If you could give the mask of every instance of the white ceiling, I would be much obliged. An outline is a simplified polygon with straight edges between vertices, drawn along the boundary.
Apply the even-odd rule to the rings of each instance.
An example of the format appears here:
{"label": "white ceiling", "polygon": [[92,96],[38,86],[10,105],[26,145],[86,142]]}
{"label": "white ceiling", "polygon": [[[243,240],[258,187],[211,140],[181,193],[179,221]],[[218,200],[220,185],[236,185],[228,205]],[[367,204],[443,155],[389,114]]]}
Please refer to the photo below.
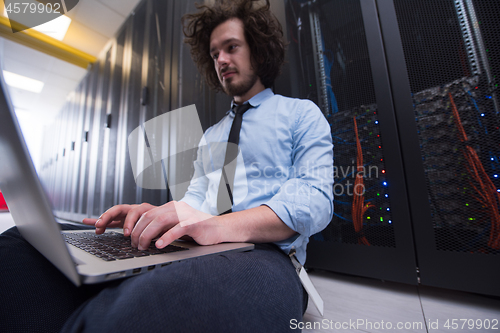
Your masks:
{"label": "white ceiling", "polygon": [[[44,82],[44,87],[40,95],[16,88],[9,87],[11,96],[16,112],[35,164],[39,161],[40,155],[43,127],[51,122],[63,106],[67,97],[86,74],[86,70],[9,40],[0,38],[0,66],[5,70]],[[105,45],[115,34],[119,28],[132,11],[141,0],[80,0],[73,10],[66,14],[72,21],[63,42],[69,45],[94,56],[98,55]],[[3,0],[0,0],[0,8],[4,8]]]}

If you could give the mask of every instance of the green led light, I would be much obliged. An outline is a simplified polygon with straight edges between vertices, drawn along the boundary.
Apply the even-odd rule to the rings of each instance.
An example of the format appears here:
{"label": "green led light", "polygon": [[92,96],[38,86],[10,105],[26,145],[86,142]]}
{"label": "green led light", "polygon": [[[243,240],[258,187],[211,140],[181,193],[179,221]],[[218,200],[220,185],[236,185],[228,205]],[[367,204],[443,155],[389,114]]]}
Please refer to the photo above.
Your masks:
{"label": "green led light", "polygon": [[368,216],[367,219],[370,220],[372,218]]}
{"label": "green led light", "polygon": [[466,205],[467,206],[469,206],[468,202]]}
{"label": "green led light", "polygon": [[380,217],[380,221],[383,222],[383,217]]}
{"label": "green led light", "polygon": [[472,221],[476,220],[476,218],[469,218],[470,221]]}
{"label": "green led light", "polygon": [[380,196],[380,193],[377,193],[377,196]]}

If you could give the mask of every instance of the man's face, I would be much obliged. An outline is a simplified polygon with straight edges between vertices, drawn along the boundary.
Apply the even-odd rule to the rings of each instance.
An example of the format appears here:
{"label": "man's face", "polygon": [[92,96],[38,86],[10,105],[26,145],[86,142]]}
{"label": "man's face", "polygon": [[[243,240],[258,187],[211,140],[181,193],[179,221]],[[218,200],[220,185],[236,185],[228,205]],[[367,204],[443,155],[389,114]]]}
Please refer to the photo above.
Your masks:
{"label": "man's face", "polygon": [[250,94],[257,82],[260,84],[260,78],[256,75],[251,63],[251,55],[250,48],[244,36],[244,27],[243,23],[240,19],[234,18],[226,21],[215,28],[211,34],[210,43],[210,54],[214,60],[214,65],[219,79],[224,90],[229,96],[240,97]]}

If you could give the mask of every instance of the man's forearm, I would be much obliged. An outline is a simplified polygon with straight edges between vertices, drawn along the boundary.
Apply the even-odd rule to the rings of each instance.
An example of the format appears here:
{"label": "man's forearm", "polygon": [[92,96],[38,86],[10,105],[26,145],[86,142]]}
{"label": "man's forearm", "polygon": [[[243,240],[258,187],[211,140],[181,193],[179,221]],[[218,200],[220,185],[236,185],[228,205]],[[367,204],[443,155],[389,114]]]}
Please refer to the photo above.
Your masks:
{"label": "man's forearm", "polygon": [[216,217],[216,218],[225,231],[223,237],[223,242],[253,242],[257,243],[270,242],[277,242],[291,237],[297,233],[288,227],[268,206],[263,205],[258,207],[228,214]]}

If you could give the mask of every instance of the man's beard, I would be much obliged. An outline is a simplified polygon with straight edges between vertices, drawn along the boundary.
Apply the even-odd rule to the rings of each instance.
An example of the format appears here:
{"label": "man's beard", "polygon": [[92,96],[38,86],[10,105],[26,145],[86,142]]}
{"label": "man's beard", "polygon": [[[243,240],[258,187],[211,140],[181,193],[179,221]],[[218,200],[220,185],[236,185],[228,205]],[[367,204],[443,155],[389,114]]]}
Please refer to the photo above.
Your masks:
{"label": "man's beard", "polygon": [[255,84],[258,80],[258,76],[254,73],[244,78],[242,82],[238,84],[234,84],[230,82],[226,82],[223,86],[224,92],[230,96],[234,97],[235,96],[241,96],[248,92]]}

